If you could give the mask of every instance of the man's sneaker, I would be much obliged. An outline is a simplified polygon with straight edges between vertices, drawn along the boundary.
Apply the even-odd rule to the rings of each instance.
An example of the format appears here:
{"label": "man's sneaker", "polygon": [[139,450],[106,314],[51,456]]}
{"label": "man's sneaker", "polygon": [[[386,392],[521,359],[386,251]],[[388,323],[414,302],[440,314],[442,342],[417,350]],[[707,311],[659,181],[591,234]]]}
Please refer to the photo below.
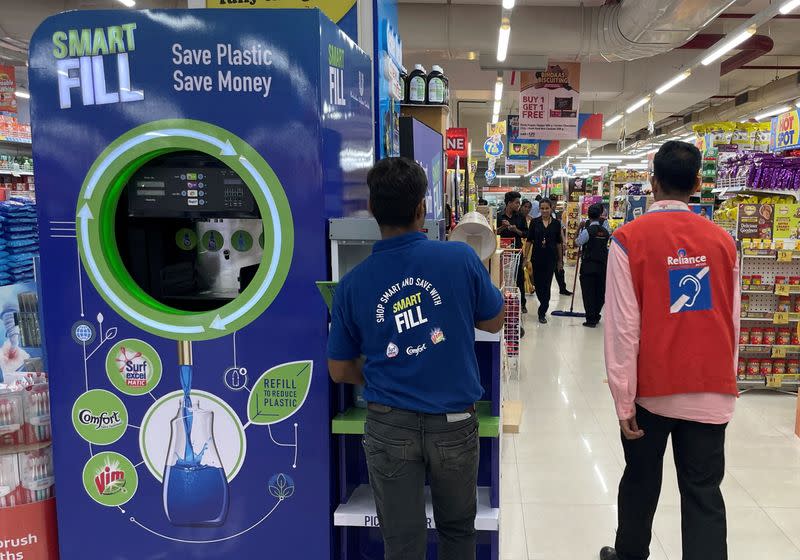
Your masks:
{"label": "man's sneaker", "polygon": [[528,312],[527,307],[523,305],[522,308],[522,312],[523,314],[527,314]]}
{"label": "man's sneaker", "polygon": [[574,293],[568,290],[563,290],[559,292],[561,296],[562,295],[567,296],[572,296],[573,294]]}

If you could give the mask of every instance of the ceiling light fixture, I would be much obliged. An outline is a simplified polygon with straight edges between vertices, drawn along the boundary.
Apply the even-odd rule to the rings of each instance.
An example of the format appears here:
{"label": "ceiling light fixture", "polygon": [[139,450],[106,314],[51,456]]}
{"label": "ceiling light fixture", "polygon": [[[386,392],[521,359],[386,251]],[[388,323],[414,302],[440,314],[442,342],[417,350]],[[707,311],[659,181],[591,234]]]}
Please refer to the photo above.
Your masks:
{"label": "ceiling light fixture", "polygon": [[492,115],[492,119],[491,124],[497,124],[499,121],[499,113],[495,113]]}
{"label": "ceiling light fixture", "polygon": [[686,70],[673,78],[655,90],[656,95],[660,95],[664,93],[676,85],[687,79],[691,74],[691,70]]}
{"label": "ceiling light fixture", "polygon": [[501,101],[499,100],[495,100],[493,106],[493,114],[498,114],[500,113],[501,105]]}
{"label": "ceiling light fixture", "polygon": [[120,3],[129,8],[133,8],[136,4],[135,0],[118,0]]}
{"label": "ceiling light fixture", "polygon": [[510,20],[507,18],[503,18],[499,31],[497,54],[497,61],[502,62],[506,60],[510,37]]}
{"label": "ceiling light fixture", "polygon": [[15,92],[15,96],[19,98],[28,99],[30,99],[30,93],[26,91],[22,90],[16,90]]}
{"label": "ceiling light fixture", "polygon": [[495,96],[494,98],[496,102],[498,102],[502,99],[503,89],[503,79],[501,78],[499,76],[495,85]]}
{"label": "ceiling light fixture", "polygon": [[502,7],[506,10],[512,10],[515,6],[515,0],[503,0],[502,3]]}
{"label": "ceiling light fixture", "polygon": [[800,0],[789,0],[780,7],[779,12],[784,15],[790,13],[800,5]]}
{"label": "ceiling light fixture", "polygon": [[791,106],[784,106],[759,114],[754,117],[755,120],[759,121],[763,119],[781,114],[787,112],[791,110]]}
{"label": "ceiling light fixture", "polygon": [[604,129],[612,125],[617,122],[623,118],[623,115],[624,114],[620,113],[616,115],[607,120],[604,125]]}
{"label": "ceiling light fixture", "polygon": [[756,31],[756,26],[752,26],[729,39],[726,39],[721,42],[720,46],[713,48],[707,56],[701,60],[701,64],[705,66],[709,65],[750,38]]}
{"label": "ceiling light fixture", "polygon": [[632,113],[646,104],[651,100],[651,96],[647,96],[642,98],[626,109],[627,115]]}
{"label": "ceiling light fixture", "polygon": [[586,137],[581,137],[576,144],[576,146],[584,143],[588,140],[587,139]]}

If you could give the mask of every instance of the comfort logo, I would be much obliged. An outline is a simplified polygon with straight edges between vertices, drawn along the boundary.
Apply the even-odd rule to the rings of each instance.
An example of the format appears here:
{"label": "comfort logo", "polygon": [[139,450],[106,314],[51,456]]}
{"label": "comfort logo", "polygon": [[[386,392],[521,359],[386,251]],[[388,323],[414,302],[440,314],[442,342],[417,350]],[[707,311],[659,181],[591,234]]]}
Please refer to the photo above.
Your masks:
{"label": "comfort logo", "polygon": [[678,249],[676,257],[668,256],[667,261],[668,266],[676,266],[707,265],[707,258],[705,255],[697,256],[688,256],[686,249]]}

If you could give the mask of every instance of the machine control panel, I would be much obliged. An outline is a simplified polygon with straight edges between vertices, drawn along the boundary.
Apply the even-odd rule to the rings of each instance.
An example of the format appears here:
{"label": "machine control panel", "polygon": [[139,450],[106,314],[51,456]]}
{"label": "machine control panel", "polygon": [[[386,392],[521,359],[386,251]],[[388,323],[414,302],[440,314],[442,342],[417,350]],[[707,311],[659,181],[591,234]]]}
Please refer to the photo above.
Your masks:
{"label": "machine control panel", "polygon": [[128,196],[128,212],[130,216],[141,217],[164,217],[191,216],[221,218],[230,217],[257,217],[258,211],[254,198],[247,185],[233,170],[223,167],[200,167],[196,168],[184,167],[150,166],[145,165],[132,176],[127,186]]}

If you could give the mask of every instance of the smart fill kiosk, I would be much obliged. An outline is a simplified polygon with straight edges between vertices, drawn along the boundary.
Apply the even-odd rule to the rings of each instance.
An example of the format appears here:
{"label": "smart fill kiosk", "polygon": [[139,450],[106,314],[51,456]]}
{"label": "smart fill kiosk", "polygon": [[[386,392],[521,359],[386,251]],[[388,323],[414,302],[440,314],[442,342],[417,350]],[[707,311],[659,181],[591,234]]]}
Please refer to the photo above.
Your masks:
{"label": "smart fill kiosk", "polygon": [[74,11],[49,18],[36,30],[30,46],[31,115],[41,238],[41,277],[45,343],[51,384],[56,491],[61,560],[152,560],[166,558],[331,558],[332,547],[331,399],[325,357],[328,312],[314,282],[329,278],[327,219],[353,216],[366,211],[366,173],[373,161],[371,60],[318,10],[169,10],[165,11]]}

